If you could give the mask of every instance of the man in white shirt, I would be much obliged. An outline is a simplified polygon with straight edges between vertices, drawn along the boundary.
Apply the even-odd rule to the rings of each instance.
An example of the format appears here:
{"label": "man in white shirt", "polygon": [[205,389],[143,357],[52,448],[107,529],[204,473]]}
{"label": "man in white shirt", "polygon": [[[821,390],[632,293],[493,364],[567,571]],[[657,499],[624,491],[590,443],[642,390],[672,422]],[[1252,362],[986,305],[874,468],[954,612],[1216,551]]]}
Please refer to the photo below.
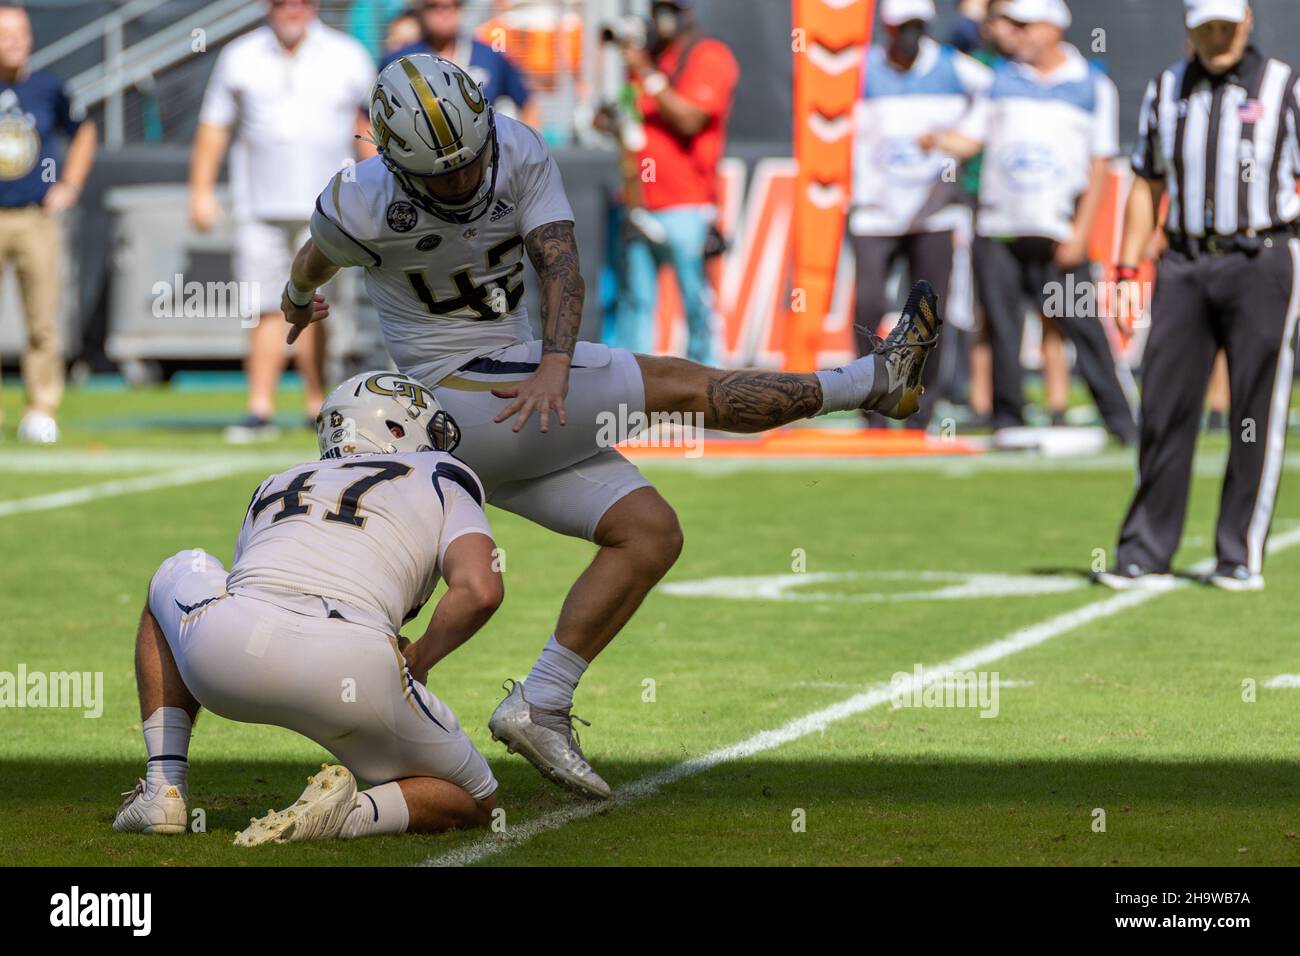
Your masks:
{"label": "man in white shirt", "polygon": [[[246,369],[249,380],[248,418],[226,433],[229,440],[242,441],[274,436],[275,390],[286,360],[278,294],[294,251],[304,236],[320,183],[359,156],[354,133],[370,131],[364,114],[376,71],[362,44],[317,20],[317,0],[269,0],[266,24],[232,41],[219,55],[204,98],[192,155],[190,177],[192,223],[200,231],[210,230],[220,214],[214,191],[223,156],[230,145],[230,181],[236,236],[234,271],[246,300],[241,302],[241,315],[260,318],[252,330]],[[314,419],[323,398],[323,336],[316,330],[298,346],[295,361],[306,386],[306,417]]]}
{"label": "man in white shirt", "polygon": [[1093,282],[1087,245],[1107,181],[1109,161],[1118,153],[1118,92],[1113,82],[1063,38],[1072,18],[1064,0],[1008,0],[999,11],[1012,28],[1012,59],[996,67],[992,87],[954,130],[922,136],[922,146],[966,158],[985,150],[976,225],[975,266],[980,297],[989,322],[994,368],[993,427],[1024,425],[1021,351],[1026,299],[1052,317],[1075,346],[1079,371],[1091,390],[1107,427],[1122,443],[1134,443],[1137,433],[1133,410],[1118,377],[1116,359],[1096,310],[1079,311],[1077,296]]}
{"label": "man in white shirt", "polygon": [[[883,0],[880,8],[888,42],[869,51],[862,96],[856,107],[853,173],[853,204],[849,222],[856,263],[855,338],[860,356],[873,350],[872,336],[892,304],[886,301],[886,282],[894,262],[904,257],[912,280],[927,276],[941,302],[946,301],[954,256],[954,231],[970,221],[971,214],[960,185],[956,158],[920,150],[917,139],[927,131],[956,125],[971,107],[973,97],[989,90],[993,71],[977,61],[926,36],[926,26],[935,16],[934,0]],[[932,362],[926,367],[926,394],[912,424],[924,428],[934,401],[944,390],[935,386],[941,362]]]}

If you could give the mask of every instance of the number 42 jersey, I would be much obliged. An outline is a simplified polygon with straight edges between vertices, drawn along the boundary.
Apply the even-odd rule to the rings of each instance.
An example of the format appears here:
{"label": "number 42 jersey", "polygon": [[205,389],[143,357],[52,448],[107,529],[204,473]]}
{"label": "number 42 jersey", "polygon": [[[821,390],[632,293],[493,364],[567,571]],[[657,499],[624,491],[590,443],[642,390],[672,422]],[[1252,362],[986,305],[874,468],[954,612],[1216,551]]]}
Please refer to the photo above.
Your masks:
{"label": "number 42 jersey", "polygon": [[447,547],[461,536],[476,533],[492,537],[482,506],[484,492],[478,479],[465,464],[447,453],[430,451],[352,456],[302,464],[264,480],[254,494],[241,529],[226,586],[230,592],[251,588],[280,605],[319,613],[323,606],[349,620],[395,636],[404,622],[415,616],[434,592]]}
{"label": "number 42 jersey", "polygon": [[523,302],[524,238],[541,225],[574,219],[556,163],[538,133],[509,117],[495,117],[499,153],[496,188],[489,208],[476,220],[462,224],[448,222],[416,206],[377,156],[338,173],[318,198],[310,226],[313,242],[335,265],[364,267],[367,292],[377,307],[389,352],[403,372],[432,385],[476,357],[534,337]]}

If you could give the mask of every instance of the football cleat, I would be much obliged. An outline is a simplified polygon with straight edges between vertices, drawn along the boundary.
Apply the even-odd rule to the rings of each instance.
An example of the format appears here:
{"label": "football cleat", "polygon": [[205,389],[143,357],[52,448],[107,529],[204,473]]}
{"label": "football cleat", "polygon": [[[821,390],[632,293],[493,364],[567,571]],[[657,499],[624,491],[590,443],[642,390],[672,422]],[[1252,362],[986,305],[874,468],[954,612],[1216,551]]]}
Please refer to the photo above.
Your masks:
{"label": "football cleat", "polygon": [[489,719],[489,729],[494,740],[505,744],[509,752],[522,755],[547,778],[588,798],[604,800],[610,796],[610,787],[587,763],[572,725],[573,719],[590,727],[587,722],[565,710],[544,710],[529,704],[525,698],[523,683],[507,680],[503,686],[509,692]]}
{"label": "football cleat", "polygon": [[899,420],[906,419],[917,412],[924,387],[921,382],[926,361],[938,342],[942,321],[938,311],[938,299],[930,284],[921,279],[914,286],[897,324],[886,339],[879,341],[872,354],[875,359],[875,378],[871,392],[861,409]]}
{"label": "football cleat", "polygon": [[170,785],[160,788],[152,794],[147,794],[144,780],[139,780],[132,791],[122,794],[126,799],[121,803],[112,826],[115,832],[172,835],[183,833],[187,830],[188,818],[186,801],[178,787]]}
{"label": "football cleat", "polygon": [[1166,573],[1149,572],[1136,564],[1131,563],[1120,568],[1098,572],[1093,575],[1094,582],[1118,591],[1139,590],[1158,591],[1173,588],[1177,582],[1173,575]]}
{"label": "football cleat", "polygon": [[1206,584],[1224,590],[1238,592],[1252,592],[1264,590],[1265,584],[1263,576],[1259,574],[1252,574],[1245,565],[1222,565],[1204,579]]}
{"label": "football cleat", "polygon": [[25,413],[19,424],[17,434],[19,441],[31,444],[52,444],[57,443],[59,436],[58,426],[54,418],[47,414],[32,410]]}
{"label": "football cleat", "polygon": [[323,764],[320,772],[308,778],[308,785],[296,802],[283,811],[269,810],[266,817],[251,819],[248,827],[236,835],[234,845],[247,847],[265,844],[334,839],[339,837],[345,820],[356,803],[357,788],[355,779],[349,770],[341,766]]}

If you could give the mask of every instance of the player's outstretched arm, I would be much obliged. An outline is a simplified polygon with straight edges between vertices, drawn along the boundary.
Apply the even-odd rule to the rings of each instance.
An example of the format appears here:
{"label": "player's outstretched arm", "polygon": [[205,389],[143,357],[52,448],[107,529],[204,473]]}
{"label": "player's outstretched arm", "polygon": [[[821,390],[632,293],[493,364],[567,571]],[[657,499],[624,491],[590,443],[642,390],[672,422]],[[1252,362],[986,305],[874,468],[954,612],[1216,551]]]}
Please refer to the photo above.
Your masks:
{"label": "player's outstretched arm", "polygon": [[458,647],[470,639],[491,617],[501,603],[504,594],[501,576],[494,566],[494,543],[491,537],[480,533],[469,533],[455,539],[447,548],[442,561],[442,572],[448,588],[439,601],[423,636],[403,649],[411,675],[422,684],[429,670]]}
{"label": "player's outstretched arm", "polygon": [[516,387],[492,390],[496,397],[513,399],[494,419],[498,423],[517,415],[512,431],[520,432],[534,411],[539,412],[540,431],[548,432],[550,412],[554,410],[561,425],[567,424],[564,402],[567,391],[570,365],[579,334],[585,297],[585,284],[580,271],[580,262],[573,222],[557,221],[535,228],[525,238],[525,248],[539,278],[541,290],[542,355],[538,371]]}
{"label": "player's outstretched arm", "polygon": [[339,271],[340,267],[327,258],[310,237],[296,255],[291,268],[290,276],[282,295],[281,309],[291,326],[287,340],[291,345],[310,324],[321,321],[328,317],[329,307],[323,296],[315,290],[327,282]]}

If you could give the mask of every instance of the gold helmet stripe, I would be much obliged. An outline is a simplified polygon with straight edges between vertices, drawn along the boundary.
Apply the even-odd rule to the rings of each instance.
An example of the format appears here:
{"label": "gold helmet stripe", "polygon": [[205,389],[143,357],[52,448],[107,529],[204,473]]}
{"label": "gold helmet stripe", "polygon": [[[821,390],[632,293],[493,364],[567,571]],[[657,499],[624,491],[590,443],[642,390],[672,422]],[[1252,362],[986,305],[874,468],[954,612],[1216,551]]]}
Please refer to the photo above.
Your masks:
{"label": "gold helmet stripe", "polygon": [[417,97],[429,123],[435,139],[435,145],[440,155],[457,148],[458,137],[453,132],[450,122],[441,102],[434,94],[427,80],[414,65],[405,57],[400,57],[399,62]]}

